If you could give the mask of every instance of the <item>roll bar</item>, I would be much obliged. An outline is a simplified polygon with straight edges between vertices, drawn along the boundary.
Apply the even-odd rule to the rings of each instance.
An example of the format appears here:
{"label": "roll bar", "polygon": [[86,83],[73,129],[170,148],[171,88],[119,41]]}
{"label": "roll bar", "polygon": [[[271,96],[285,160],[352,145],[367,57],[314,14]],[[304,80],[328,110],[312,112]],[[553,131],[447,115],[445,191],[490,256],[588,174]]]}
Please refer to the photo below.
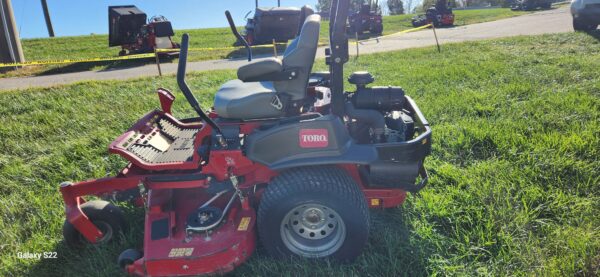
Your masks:
{"label": "roll bar", "polygon": [[189,103],[199,116],[204,121],[208,124],[222,137],[222,132],[218,125],[209,117],[204,113],[199,104],[185,80],[186,71],[187,57],[189,45],[189,36],[187,33],[182,36],[180,51],[177,75],[177,82],[180,89],[186,98]]}
{"label": "roll bar", "polygon": [[252,61],[252,50],[250,46],[246,40],[239,33],[237,29],[234,21],[232,17],[230,12],[227,10],[225,13],[227,19],[230,27],[234,35],[245,47],[247,51],[248,59],[248,61]]}
{"label": "roll bar", "polygon": [[330,15],[330,42],[328,62],[330,67],[331,78],[330,80],[332,95],[332,113],[341,117],[345,115],[344,80],[344,64],[349,60],[348,43],[348,38],[346,35],[346,25],[349,9],[349,0],[332,0]]}

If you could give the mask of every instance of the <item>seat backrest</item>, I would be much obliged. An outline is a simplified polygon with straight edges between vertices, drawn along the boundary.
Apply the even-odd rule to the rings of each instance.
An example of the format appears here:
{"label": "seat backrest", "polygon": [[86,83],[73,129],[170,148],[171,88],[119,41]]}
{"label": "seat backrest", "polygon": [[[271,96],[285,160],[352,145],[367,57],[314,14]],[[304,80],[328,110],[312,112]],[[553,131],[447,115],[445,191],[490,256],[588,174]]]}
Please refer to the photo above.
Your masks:
{"label": "seat backrest", "polygon": [[276,91],[288,94],[293,98],[290,100],[300,100],[305,98],[308,84],[309,76],[313,66],[319,40],[320,28],[320,22],[321,18],[319,14],[314,14],[307,17],[304,23],[301,31],[297,38],[290,43],[283,55],[283,66],[284,70],[290,68],[298,68],[299,72],[296,79],[288,81],[278,81],[274,83]]}

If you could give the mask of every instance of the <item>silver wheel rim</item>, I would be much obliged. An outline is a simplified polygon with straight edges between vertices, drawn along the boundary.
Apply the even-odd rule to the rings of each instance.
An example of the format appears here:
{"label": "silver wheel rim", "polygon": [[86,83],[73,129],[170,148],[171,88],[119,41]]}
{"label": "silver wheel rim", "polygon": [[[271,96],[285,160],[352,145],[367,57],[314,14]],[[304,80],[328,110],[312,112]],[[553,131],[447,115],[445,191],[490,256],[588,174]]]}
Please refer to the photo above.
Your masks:
{"label": "silver wheel rim", "polygon": [[343,220],[336,211],[324,205],[311,203],[297,206],[289,211],[283,219],[280,228],[281,237],[286,247],[293,253],[303,257],[316,258],[326,257],[336,252],[342,245],[346,236],[346,230]]}
{"label": "silver wheel rim", "polygon": [[[112,226],[108,223],[103,221],[94,221],[92,222],[103,234],[103,236],[94,243],[92,244],[102,244],[107,242],[110,241],[113,235],[113,230]],[[80,232],[79,236],[81,241],[87,241]]]}

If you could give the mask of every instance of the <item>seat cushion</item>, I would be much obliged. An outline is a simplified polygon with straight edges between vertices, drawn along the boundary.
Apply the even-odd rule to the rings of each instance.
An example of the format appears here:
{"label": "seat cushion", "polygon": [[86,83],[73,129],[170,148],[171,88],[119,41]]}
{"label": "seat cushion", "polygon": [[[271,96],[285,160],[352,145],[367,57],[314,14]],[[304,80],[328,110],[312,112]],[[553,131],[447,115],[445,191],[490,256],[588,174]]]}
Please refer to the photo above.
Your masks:
{"label": "seat cushion", "polygon": [[215,110],[220,117],[232,119],[241,119],[245,120],[252,119],[275,118],[280,117],[284,115],[284,111],[276,108],[272,103],[276,95],[272,82],[247,82],[245,83],[240,80],[233,80],[224,84],[217,92],[215,96],[214,105]]}

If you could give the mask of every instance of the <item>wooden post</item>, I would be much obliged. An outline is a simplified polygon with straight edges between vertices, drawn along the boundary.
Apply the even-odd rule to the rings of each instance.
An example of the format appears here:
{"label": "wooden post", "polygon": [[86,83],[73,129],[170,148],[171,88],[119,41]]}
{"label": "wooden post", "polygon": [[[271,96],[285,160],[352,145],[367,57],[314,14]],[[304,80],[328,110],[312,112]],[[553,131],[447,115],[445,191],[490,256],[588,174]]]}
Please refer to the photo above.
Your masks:
{"label": "wooden post", "polygon": [[436,29],[433,23],[431,23],[432,28],[436,42],[437,47],[439,54],[441,51],[441,50],[437,35],[436,30]]}
{"label": "wooden post", "polygon": [[162,72],[161,69],[159,56],[156,48],[155,47],[154,51],[156,62],[159,74],[159,76],[162,76]]}
{"label": "wooden post", "polygon": [[273,45],[274,57],[277,58],[278,56],[277,49],[277,45],[275,39],[272,40]]}
{"label": "wooden post", "polygon": [[356,59],[358,59],[359,55],[359,39],[358,32],[356,32],[355,34],[356,52]]}

